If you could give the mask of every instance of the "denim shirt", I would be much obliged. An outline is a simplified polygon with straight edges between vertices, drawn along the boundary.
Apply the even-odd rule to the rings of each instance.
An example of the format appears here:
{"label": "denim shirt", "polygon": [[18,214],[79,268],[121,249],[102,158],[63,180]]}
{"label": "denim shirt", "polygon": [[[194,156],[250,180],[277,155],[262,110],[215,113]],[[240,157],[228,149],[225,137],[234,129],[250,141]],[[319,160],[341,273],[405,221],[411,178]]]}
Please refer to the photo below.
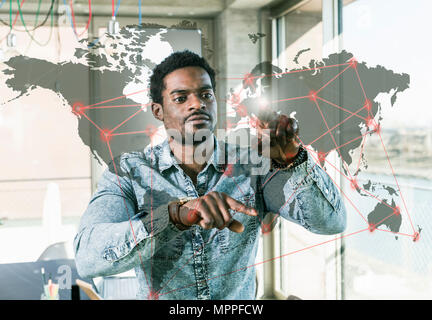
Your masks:
{"label": "denim shirt", "polygon": [[[286,170],[270,170],[269,160],[263,157],[260,168],[243,160],[251,155],[254,150],[216,141],[214,152],[203,170],[198,174],[196,186],[182,170],[171,152],[166,139],[162,144],[146,147],[143,151],[123,154],[115,159],[104,172],[81,220],[78,232],[74,240],[75,259],[79,274],[83,277],[107,276],[124,272],[134,268],[140,285],[137,299],[255,299],[255,271],[254,267],[263,220],[268,213],[273,213],[299,225],[314,233],[330,235],[343,232],[346,225],[346,210],[339,193],[329,176],[314,162],[309,153],[306,161],[294,168]],[[255,207],[260,214],[255,217],[232,211],[233,217],[245,226],[243,233],[235,233],[226,228],[206,230],[196,225],[185,231],[178,230],[170,221],[168,211],[168,202],[188,197],[196,198],[212,191],[223,192],[248,206]],[[234,164],[227,163],[227,156],[237,159]]]}

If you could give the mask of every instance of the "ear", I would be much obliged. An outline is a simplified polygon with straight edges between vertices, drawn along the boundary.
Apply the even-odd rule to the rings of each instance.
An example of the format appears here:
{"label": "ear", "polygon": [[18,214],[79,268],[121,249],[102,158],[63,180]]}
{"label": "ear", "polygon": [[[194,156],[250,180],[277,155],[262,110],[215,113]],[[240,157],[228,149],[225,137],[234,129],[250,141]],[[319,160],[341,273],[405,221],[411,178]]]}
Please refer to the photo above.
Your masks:
{"label": "ear", "polygon": [[157,103],[152,103],[151,107],[152,111],[153,114],[155,118],[161,121],[163,121],[163,109],[161,104]]}

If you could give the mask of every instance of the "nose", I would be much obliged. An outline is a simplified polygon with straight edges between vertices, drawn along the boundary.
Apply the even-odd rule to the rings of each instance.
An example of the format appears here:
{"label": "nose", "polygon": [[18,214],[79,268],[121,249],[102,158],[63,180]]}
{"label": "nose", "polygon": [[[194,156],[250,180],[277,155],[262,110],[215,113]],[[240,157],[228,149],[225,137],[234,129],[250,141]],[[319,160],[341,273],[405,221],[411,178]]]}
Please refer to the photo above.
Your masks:
{"label": "nose", "polygon": [[196,94],[192,94],[190,99],[189,110],[205,108],[206,106],[205,102],[201,100],[199,96]]}

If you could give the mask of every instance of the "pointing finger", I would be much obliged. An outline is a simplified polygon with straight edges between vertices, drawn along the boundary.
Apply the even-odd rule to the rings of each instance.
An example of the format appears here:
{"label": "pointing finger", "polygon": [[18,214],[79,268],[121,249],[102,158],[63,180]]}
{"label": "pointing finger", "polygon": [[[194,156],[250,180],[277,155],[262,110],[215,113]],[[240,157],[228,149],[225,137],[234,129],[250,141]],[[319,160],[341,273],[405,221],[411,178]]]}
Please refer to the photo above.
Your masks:
{"label": "pointing finger", "polygon": [[243,213],[250,216],[257,216],[258,214],[257,210],[253,208],[249,207],[238,201],[227,195],[225,195],[225,200],[228,205],[232,210]]}

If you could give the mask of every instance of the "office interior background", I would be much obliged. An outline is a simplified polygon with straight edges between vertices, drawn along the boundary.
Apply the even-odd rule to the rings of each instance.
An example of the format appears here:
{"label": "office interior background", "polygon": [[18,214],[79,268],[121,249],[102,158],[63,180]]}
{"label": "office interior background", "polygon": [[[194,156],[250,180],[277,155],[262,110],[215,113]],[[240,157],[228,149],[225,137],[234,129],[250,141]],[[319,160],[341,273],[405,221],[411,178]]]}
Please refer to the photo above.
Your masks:
{"label": "office interior background", "polygon": [[[367,175],[359,176],[359,182],[379,181],[401,190],[415,228],[421,231],[418,241],[402,236],[409,217],[404,217],[399,237],[389,232],[364,233],[348,237],[315,235],[289,222],[278,220],[273,231],[262,236],[257,262],[258,278],[257,299],[286,299],[293,296],[303,299],[430,299],[432,295],[432,258],[430,210],[432,206],[432,111],[429,97],[432,87],[428,64],[432,46],[425,33],[432,28],[432,22],[428,15],[432,8],[430,1],[374,0],[210,0],[206,1],[192,0],[124,0],[115,2],[115,15],[120,27],[141,23],[153,23],[166,26],[192,25],[199,29],[201,37],[198,48],[218,72],[219,123],[224,123],[227,110],[226,97],[230,89],[239,85],[239,79],[261,62],[269,61],[283,70],[298,67],[293,62],[298,52],[307,48],[297,59],[305,64],[312,59],[319,60],[334,52],[349,51],[360,61],[410,75],[410,87],[398,95],[395,103],[390,107],[390,94],[381,94],[374,99],[382,104],[381,134],[386,145],[386,151],[398,181],[397,185],[388,165],[387,157],[378,138],[371,135],[364,150],[368,168]],[[73,259],[72,241],[79,223],[104,168],[77,134],[77,119],[60,95],[41,87],[13,101],[14,94],[5,84],[7,75],[0,73],[0,264],[25,263],[37,261],[49,246],[60,242],[64,248],[61,258]],[[96,40],[105,33],[113,12],[112,1],[94,0],[53,1],[43,0],[12,1],[12,16],[9,1],[0,1],[0,68],[4,67],[3,61],[20,54],[54,63],[73,60],[82,39]],[[348,215],[347,233],[356,231],[357,214],[347,201]],[[374,205],[358,196],[350,195],[360,210],[366,212]],[[8,44],[10,16],[14,22],[15,46]],[[129,299],[134,295],[127,291],[123,296],[107,293],[104,298]],[[344,179],[335,175],[346,194],[353,192]],[[133,271],[116,277],[133,279]],[[89,88],[101,85],[88,78]],[[178,35],[187,42],[188,33]],[[33,31],[34,26],[41,24],[46,17],[45,23]],[[8,291],[0,282],[0,291]],[[22,18],[17,12],[21,4]],[[75,13],[71,22],[71,7]]]}

